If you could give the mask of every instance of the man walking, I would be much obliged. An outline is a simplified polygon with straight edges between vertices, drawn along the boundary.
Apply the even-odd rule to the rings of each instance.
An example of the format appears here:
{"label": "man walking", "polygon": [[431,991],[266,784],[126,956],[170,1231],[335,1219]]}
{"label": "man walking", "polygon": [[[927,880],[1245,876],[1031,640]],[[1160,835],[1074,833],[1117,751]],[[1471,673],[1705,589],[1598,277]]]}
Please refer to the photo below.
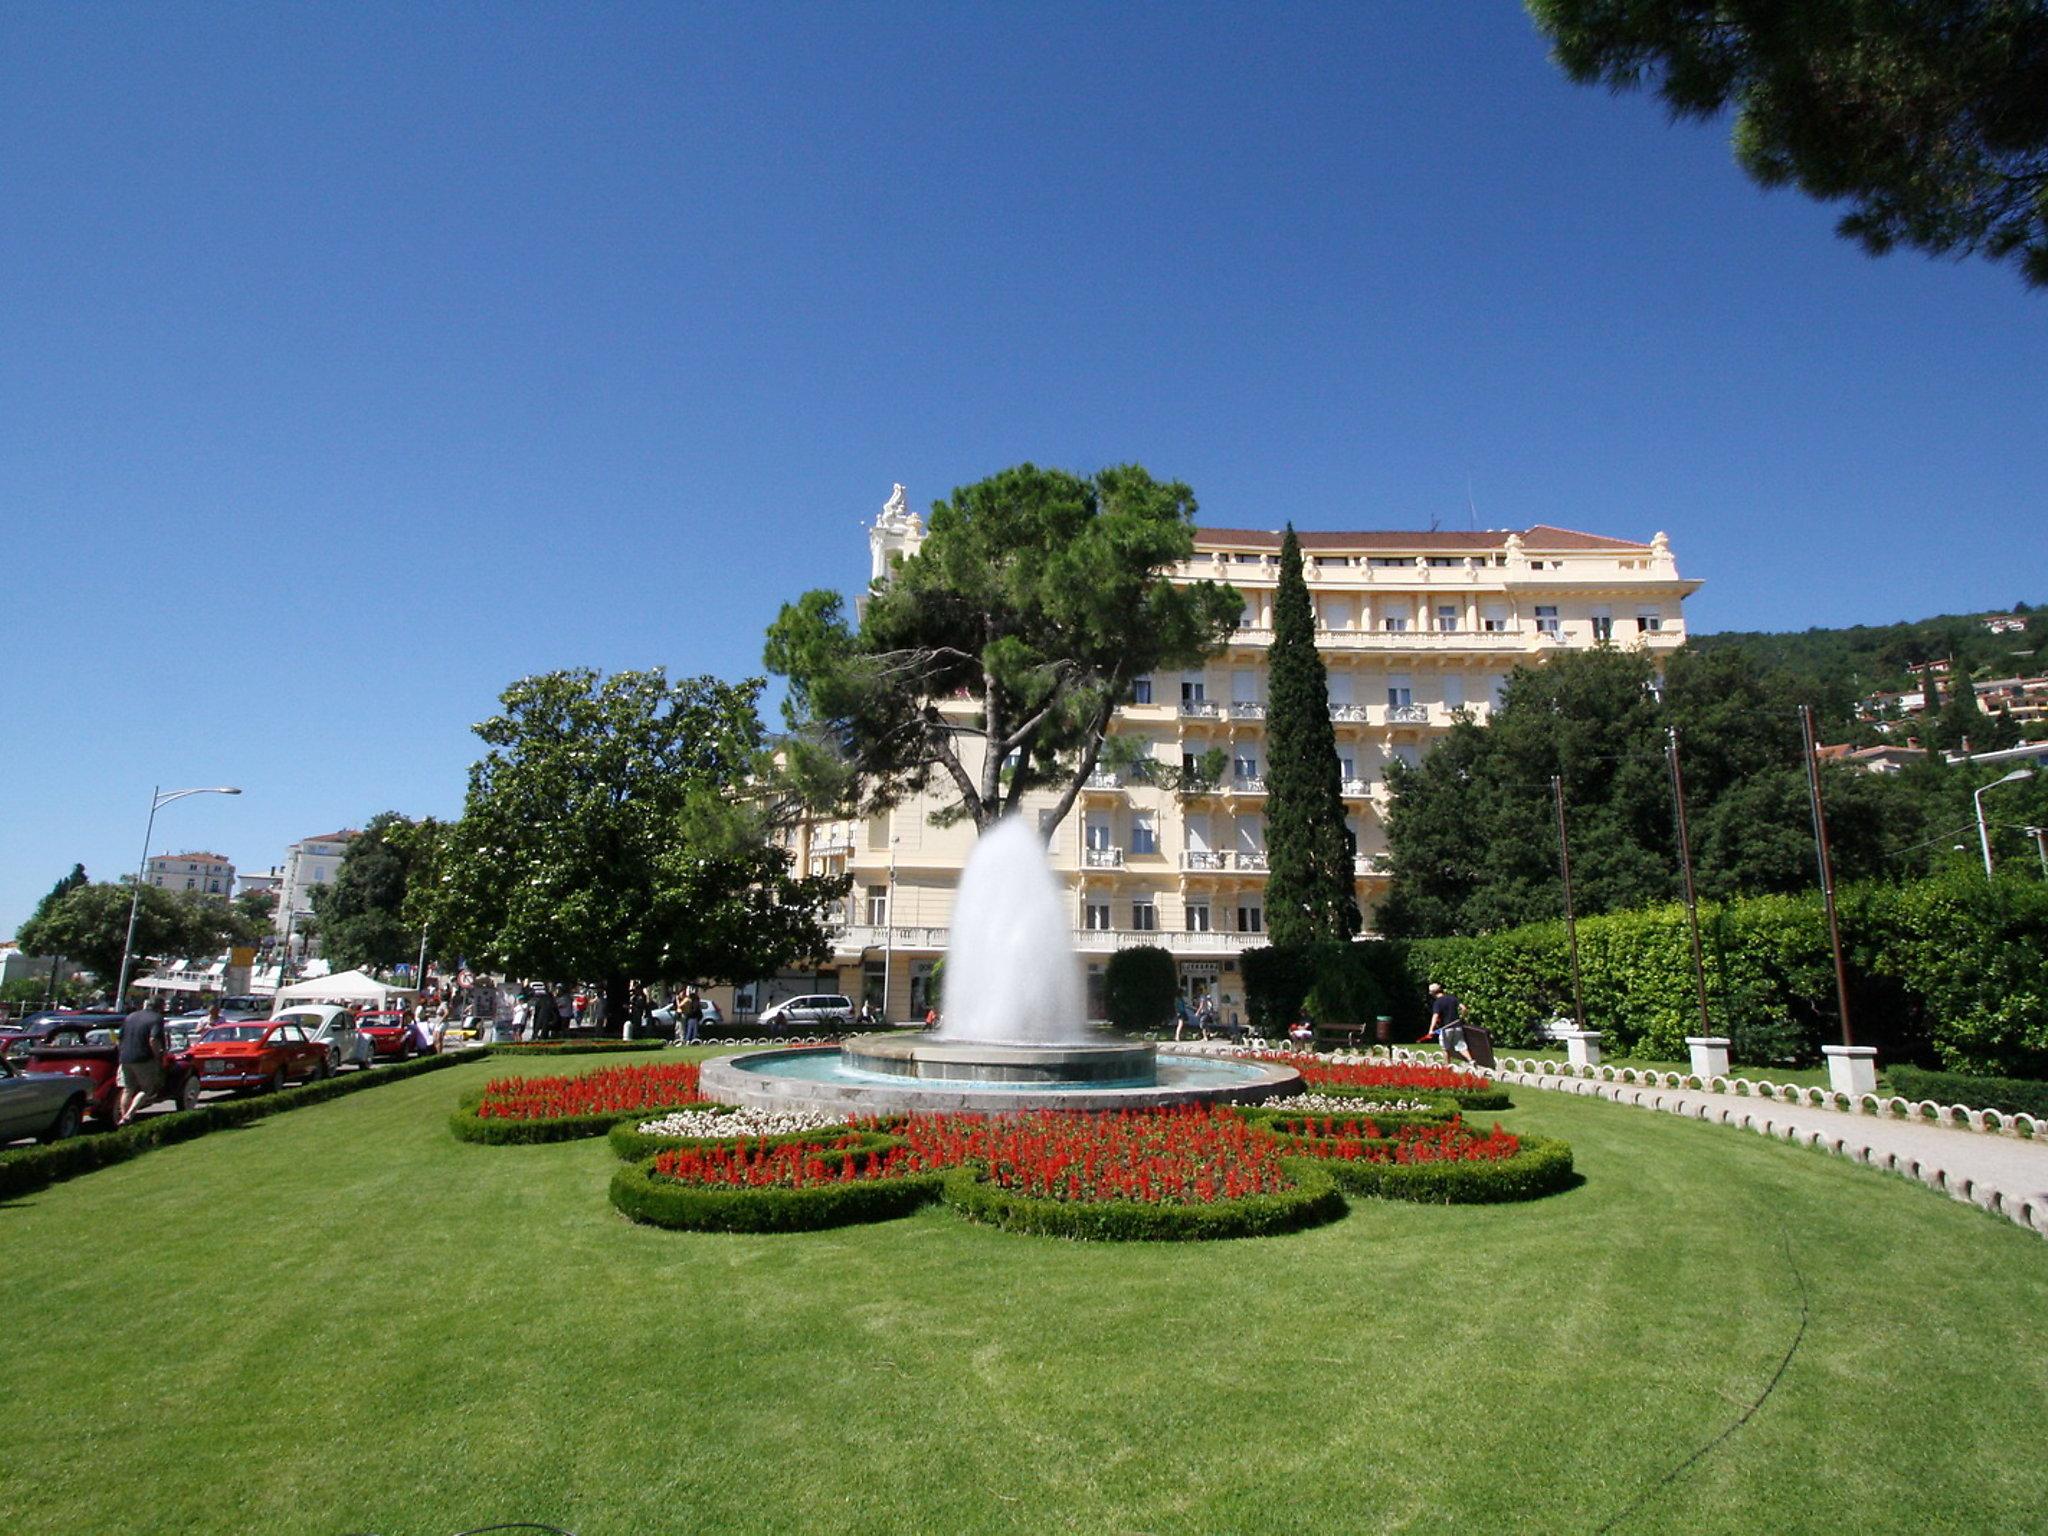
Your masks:
{"label": "man walking", "polygon": [[540,1041],[552,1039],[557,1032],[560,1017],[554,997],[549,987],[544,984],[537,988],[533,999],[532,1030],[533,1038]]}
{"label": "man walking", "polygon": [[162,1061],[168,1049],[168,1039],[164,1017],[151,1002],[145,1001],[125,1018],[121,1029],[118,1059],[121,1089],[117,1106],[117,1125],[126,1125],[143,1106],[163,1094],[165,1079]]}
{"label": "man walking", "polygon": [[1455,995],[1448,992],[1440,983],[1430,982],[1428,989],[1430,1000],[1430,1033],[1437,1037],[1448,1063],[1455,1053],[1469,1062],[1473,1059],[1465,1044],[1461,1004]]}

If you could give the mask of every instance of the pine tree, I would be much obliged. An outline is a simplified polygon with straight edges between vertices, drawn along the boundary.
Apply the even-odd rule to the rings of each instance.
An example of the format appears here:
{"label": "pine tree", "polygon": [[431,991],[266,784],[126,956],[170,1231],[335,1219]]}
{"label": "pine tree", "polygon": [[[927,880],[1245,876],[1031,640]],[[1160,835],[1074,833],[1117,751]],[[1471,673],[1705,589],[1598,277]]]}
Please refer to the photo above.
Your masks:
{"label": "pine tree", "polygon": [[1966,669],[1958,663],[1951,666],[1948,695],[1935,722],[1933,734],[1936,743],[1942,750],[1985,750],[1986,718],[1976,699],[1974,687]]}
{"label": "pine tree", "polygon": [[1268,929],[1275,946],[1349,940],[1360,928],[1354,894],[1354,843],[1345,821],[1325,668],[1315,646],[1313,610],[1305,582],[1300,545],[1290,524],[1283,539],[1269,667],[1270,693],[1267,712],[1269,877],[1266,891]]}

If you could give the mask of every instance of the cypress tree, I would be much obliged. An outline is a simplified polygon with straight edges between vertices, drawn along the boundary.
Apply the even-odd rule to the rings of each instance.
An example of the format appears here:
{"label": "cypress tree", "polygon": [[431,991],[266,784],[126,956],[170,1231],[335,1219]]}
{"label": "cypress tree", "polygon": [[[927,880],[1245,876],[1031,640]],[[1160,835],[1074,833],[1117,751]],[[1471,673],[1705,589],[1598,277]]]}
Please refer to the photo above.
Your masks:
{"label": "cypress tree", "polygon": [[1973,683],[1962,663],[1952,660],[1947,701],[1942,705],[1933,732],[1936,744],[1946,750],[1985,750],[1986,718],[1976,699]]}
{"label": "cypress tree", "polygon": [[1290,523],[1283,539],[1269,667],[1269,698],[1267,711],[1269,876],[1266,890],[1268,931],[1275,946],[1349,940],[1360,928],[1354,894],[1354,845],[1343,814],[1340,773],[1329,709],[1326,671],[1315,646],[1313,610],[1305,582],[1300,546]]}

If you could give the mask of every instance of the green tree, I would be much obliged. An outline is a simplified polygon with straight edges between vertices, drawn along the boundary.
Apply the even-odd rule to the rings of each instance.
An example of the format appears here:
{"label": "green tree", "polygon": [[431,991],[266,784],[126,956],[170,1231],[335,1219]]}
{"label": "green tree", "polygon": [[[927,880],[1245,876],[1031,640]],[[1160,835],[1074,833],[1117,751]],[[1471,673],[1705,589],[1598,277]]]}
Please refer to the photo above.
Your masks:
{"label": "green tree", "polygon": [[279,898],[277,891],[249,890],[235,896],[229,904],[253,935],[266,932],[273,926]]}
{"label": "green tree", "polygon": [[417,959],[422,928],[406,919],[404,910],[419,851],[433,836],[432,824],[418,823],[393,811],[377,814],[349,844],[333,882],[315,889],[312,906],[323,924],[323,953],[339,969],[366,967],[385,969]]}
{"label": "green tree", "polygon": [[857,626],[848,624],[839,594],[816,590],[785,606],[767,634],[766,665],[788,680],[784,779],[814,806],[874,813],[941,782],[951,791],[947,810],[984,830],[1040,786],[1063,786],[1050,822],[1063,819],[1100,754],[1114,712],[1139,678],[1159,669],[1196,665],[1220,646],[1242,608],[1235,590],[1209,581],[1176,585],[1167,574],[1192,553],[1194,497],[1185,484],[1158,482],[1137,465],[1105,469],[1089,479],[1025,464],[961,489],[933,505],[928,538],[869,594]]}
{"label": "green tree", "polygon": [[[130,907],[136,891],[131,879],[118,884],[90,883],[71,888],[47,910],[23,925],[16,938],[24,950],[35,955],[62,955],[91,970],[103,986],[111,986],[117,978],[128,930]],[[143,885],[136,908],[133,953],[137,959],[201,958],[215,955],[239,934],[227,903]]]}
{"label": "green tree", "polygon": [[1808,0],[1794,6],[1772,0],[1526,0],[1559,65],[1575,80],[1625,90],[1652,84],[1675,118],[1707,119],[1733,107],[1735,158],[1767,188],[1791,184],[1817,200],[1851,204],[1836,230],[1878,255],[1903,245],[1932,253],[2016,261],[2029,285],[2048,285],[2048,10],[2037,0]]}
{"label": "green tree", "polygon": [[822,909],[845,894],[845,878],[796,878],[749,791],[766,768],[756,680],[734,685],[707,676],[671,683],[660,669],[611,675],[578,668],[522,679],[502,694],[502,712],[475,728],[491,751],[473,767],[462,818],[427,841],[405,921],[427,923],[441,952],[532,979],[602,981],[612,1018],[623,1018],[626,984],[691,979],[746,981],[827,951]]}
{"label": "green tree", "polygon": [[83,864],[74,864],[72,871],[55,883],[49,892],[41,899],[31,915],[30,921],[46,916],[72,890],[89,883]]}
{"label": "green tree", "polygon": [[1269,657],[1267,820],[1269,873],[1266,894],[1268,932],[1275,947],[1347,940],[1359,930],[1359,915],[1354,893],[1354,842],[1343,815],[1340,770],[1329,709],[1326,670],[1315,645],[1313,608],[1306,586],[1299,543],[1290,522],[1283,537],[1274,612],[1274,635]]}
{"label": "green tree", "polygon": [[1947,686],[1947,696],[1934,720],[1931,730],[1932,745],[1943,751],[1985,750],[1986,717],[1977,701],[1972,679],[1960,665],[1952,667]]}

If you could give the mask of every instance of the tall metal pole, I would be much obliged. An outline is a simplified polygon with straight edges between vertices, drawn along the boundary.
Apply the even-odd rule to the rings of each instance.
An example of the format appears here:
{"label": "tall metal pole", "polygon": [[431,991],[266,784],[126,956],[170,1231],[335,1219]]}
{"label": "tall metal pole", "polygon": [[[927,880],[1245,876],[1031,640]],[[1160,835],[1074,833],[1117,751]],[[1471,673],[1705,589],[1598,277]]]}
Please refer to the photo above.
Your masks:
{"label": "tall metal pole", "polygon": [[419,959],[415,974],[415,987],[423,990],[427,956],[428,926],[423,924],[420,944]]}
{"label": "tall metal pole", "polygon": [[2040,827],[2029,827],[2024,830],[2036,841],[2044,878],[2048,878],[2048,828]]}
{"label": "tall metal pole", "polygon": [[894,902],[896,875],[897,836],[891,835],[887,893],[885,905],[885,964],[882,982],[881,1021],[885,1028],[889,1022],[889,1000],[893,969]]}
{"label": "tall metal pole", "polygon": [[1570,954],[1575,1026],[1583,1031],[1586,1027],[1582,996],[1579,951],[1577,941],[1566,818],[1561,776],[1553,775],[1551,779],[1555,804],[1560,851],[1560,863]]}
{"label": "tall metal pole", "polygon": [[161,785],[153,786],[151,810],[146,825],[145,838],[136,876],[118,980],[114,995],[116,1007],[126,1007],[126,988],[139,909],[140,891],[145,879],[148,850],[153,834],[153,822],[155,813],[162,803]]}
{"label": "tall metal pole", "polygon": [[1996,785],[1987,785],[1972,792],[1984,870],[1988,880],[1994,876],[1994,861],[1983,804],[1983,796],[1987,789]]}
{"label": "tall metal pole", "polygon": [[1685,901],[1688,913],[1691,944],[1694,961],[1702,1037],[1712,1036],[1696,895],[1690,854],[1682,772],[1679,756],[1679,739],[1677,727],[1669,727],[1667,731],[1667,757],[1674,795],[1677,837],[1683,875]]}
{"label": "tall metal pole", "polygon": [[1800,705],[1799,710],[1820,878],[1836,980],[1843,1046],[1853,1045],[1845,967],[1839,929],[1830,851],[1821,792],[1814,721],[1811,705]]}

